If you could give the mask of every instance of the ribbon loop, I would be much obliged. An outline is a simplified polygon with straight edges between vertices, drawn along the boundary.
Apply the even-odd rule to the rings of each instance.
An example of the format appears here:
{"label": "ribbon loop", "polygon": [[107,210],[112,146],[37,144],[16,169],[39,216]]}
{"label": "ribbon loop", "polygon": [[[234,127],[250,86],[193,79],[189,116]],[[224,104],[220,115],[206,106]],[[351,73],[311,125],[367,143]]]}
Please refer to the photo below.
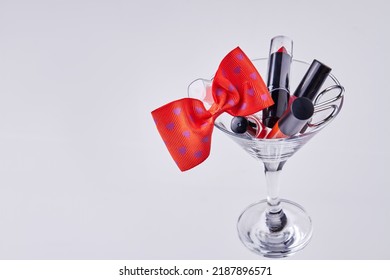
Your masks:
{"label": "ribbon loop", "polygon": [[155,121],[157,128],[171,155],[182,172],[183,171],[190,169],[201,163],[209,156],[211,139],[213,128],[213,124],[216,117],[225,112],[235,116],[239,115],[244,116],[253,114],[269,106],[273,105],[273,100],[263,80],[252,63],[238,46],[228,54],[221,62],[213,80],[212,89],[212,95],[215,102],[208,111],[200,100],[191,98],[185,98],[171,102],[153,111],[152,115]]}

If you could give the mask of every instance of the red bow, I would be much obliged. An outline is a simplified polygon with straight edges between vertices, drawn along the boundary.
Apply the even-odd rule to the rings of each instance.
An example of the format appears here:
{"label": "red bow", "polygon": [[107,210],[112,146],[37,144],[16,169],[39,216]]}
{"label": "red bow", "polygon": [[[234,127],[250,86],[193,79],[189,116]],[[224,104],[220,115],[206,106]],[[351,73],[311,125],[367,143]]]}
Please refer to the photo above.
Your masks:
{"label": "red bow", "polygon": [[209,156],[210,150],[210,144],[214,121],[221,113],[226,112],[234,116],[244,116],[253,114],[265,108],[270,106],[274,103],[270,94],[264,82],[254,66],[249,59],[238,46],[228,54],[222,61],[214,77],[212,88],[212,92],[214,103],[209,110],[206,110],[201,100],[190,98],[185,98],[171,102],[153,111],[152,114],[158,130],[170,153],[181,171],[190,169],[201,163]]}

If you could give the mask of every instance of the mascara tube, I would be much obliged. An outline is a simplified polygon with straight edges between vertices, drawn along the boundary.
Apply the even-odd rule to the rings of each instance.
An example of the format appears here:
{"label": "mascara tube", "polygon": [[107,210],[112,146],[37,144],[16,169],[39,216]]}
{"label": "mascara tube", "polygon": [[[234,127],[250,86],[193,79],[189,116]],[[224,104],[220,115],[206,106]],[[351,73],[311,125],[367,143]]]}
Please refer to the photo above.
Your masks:
{"label": "mascara tube", "polygon": [[289,38],[285,36],[276,36],[271,40],[268,64],[268,69],[267,86],[271,94],[274,103],[275,104],[263,110],[263,115],[262,119],[265,126],[272,128],[287,109],[290,95],[289,79],[290,73],[290,66],[292,61],[293,45],[293,41]]}
{"label": "mascara tube", "polygon": [[291,106],[279,120],[274,126],[266,138],[268,139],[279,138],[287,138],[292,136],[298,133],[306,124],[312,116],[314,112],[314,106],[311,100],[305,97],[298,97],[292,102]]}

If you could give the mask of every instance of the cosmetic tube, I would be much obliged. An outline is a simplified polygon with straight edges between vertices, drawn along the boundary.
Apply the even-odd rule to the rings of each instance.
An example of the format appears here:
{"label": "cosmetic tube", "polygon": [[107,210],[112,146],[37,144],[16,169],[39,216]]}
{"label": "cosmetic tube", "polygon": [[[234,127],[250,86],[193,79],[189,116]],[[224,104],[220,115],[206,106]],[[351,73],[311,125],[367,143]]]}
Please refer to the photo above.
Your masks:
{"label": "cosmetic tube", "polygon": [[288,106],[290,94],[289,81],[290,77],[290,68],[292,60],[293,45],[293,41],[289,38],[285,36],[276,36],[271,40],[268,64],[268,68],[267,87],[271,94],[274,103],[275,104],[263,110],[263,114],[262,119],[265,126],[272,128],[286,110]]}
{"label": "cosmetic tube", "polygon": [[315,59],[314,59],[297,88],[296,89],[293,95],[296,97],[305,97],[313,101],[316,97],[323,84],[331,71],[329,67]]}
{"label": "cosmetic tube", "polygon": [[281,138],[287,138],[292,136],[298,133],[305,126],[308,121],[312,116],[314,112],[314,107],[312,101],[307,98],[303,97],[298,97],[292,102],[291,106],[279,120],[274,126],[267,136],[266,139]]}

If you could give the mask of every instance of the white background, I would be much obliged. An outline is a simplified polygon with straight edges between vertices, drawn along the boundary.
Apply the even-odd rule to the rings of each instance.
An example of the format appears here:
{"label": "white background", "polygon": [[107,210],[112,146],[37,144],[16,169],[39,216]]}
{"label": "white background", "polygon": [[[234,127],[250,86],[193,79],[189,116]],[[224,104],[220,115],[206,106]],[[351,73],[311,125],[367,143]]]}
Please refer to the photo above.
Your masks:
{"label": "white background", "polygon": [[315,57],[329,65],[346,89],[345,105],[338,118],[297,153],[284,167],[281,195],[303,205],[311,215],[315,229],[311,244],[291,259],[390,259],[390,229],[389,214],[390,184],[386,161],[389,157],[389,65],[388,4],[384,1],[248,1],[8,1],[0,0],[0,259],[257,259],[239,241],[235,228],[237,217],[248,204],[265,197],[263,167],[218,130],[214,131],[211,156],[204,164],[184,173],[175,166],[155,128],[150,111],[172,100],[185,97],[187,85],[195,78],[212,76],[223,56],[238,45],[251,57],[267,56],[270,38],[283,33],[294,40],[294,57],[310,61]]}

